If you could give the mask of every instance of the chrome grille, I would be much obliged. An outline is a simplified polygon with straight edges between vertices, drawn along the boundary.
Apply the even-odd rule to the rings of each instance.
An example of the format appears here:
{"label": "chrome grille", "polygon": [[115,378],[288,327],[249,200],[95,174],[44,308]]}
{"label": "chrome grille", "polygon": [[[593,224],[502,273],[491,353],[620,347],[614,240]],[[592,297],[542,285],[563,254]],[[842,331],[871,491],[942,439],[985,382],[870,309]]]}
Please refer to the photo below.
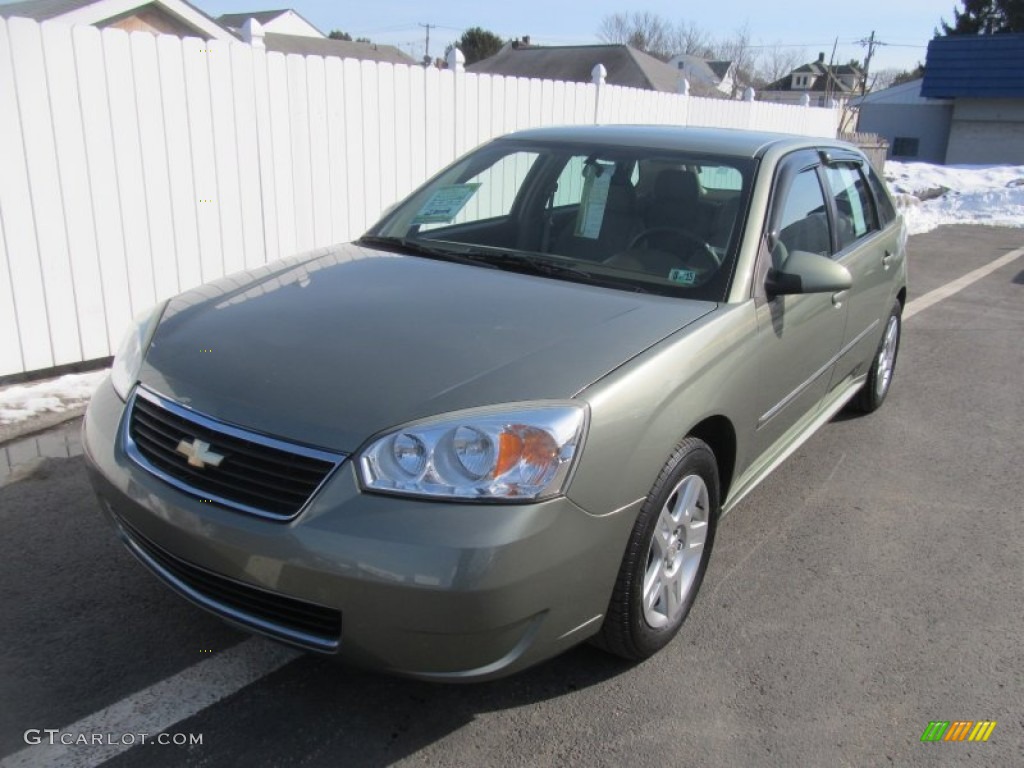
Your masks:
{"label": "chrome grille", "polygon": [[[294,518],[345,456],[280,441],[227,424],[174,403],[140,386],[131,400],[125,435],[126,452],[139,465],[176,487],[204,500],[253,514],[281,520]],[[223,457],[218,465],[193,466],[179,448],[182,443],[193,444],[198,440],[207,443],[211,451]]]}

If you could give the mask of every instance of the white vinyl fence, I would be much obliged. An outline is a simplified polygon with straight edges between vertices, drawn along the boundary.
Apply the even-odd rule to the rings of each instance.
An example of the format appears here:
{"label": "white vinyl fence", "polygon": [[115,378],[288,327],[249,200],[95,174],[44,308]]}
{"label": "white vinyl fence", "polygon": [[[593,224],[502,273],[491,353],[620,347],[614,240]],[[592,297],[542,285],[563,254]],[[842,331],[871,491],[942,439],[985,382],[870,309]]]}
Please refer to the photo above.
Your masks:
{"label": "white vinyl fence", "polygon": [[508,78],[372,62],[270,53],[247,45],[0,18],[0,377],[110,356],[132,316],[163,298],[208,281],[291,253],[357,237],[389,206],[461,153],[494,136],[532,126],[605,122],[730,126],[834,137],[839,113],[833,110],[765,103],[712,100],[612,86]]}

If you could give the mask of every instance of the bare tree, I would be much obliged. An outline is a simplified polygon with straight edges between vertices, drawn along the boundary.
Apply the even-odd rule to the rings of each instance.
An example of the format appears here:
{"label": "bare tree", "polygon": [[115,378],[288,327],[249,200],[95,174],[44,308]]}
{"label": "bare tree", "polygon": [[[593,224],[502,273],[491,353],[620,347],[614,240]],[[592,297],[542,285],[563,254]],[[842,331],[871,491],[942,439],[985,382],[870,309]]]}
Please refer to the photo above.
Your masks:
{"label": "bare tree", "polygon": [[752,47],[749,26],[745,24],[736,30],[731,37],[725,38],[715,42],[711,48],[712,58],[724,61],[732,61],[735,66],[734,86],[732,96],[736,96],[755,82],[758,57],[756,49]]}
{"label": "bare tree", "polygon": [[873,73],[870,79],[867,90],[870,91],[876,91],[905,83],[923,77],[924,71],[923,65],[919,63],[913,70],[903,70],[896,68],[883,69]]}
{"label": "bare tree", "polygon": [[604,17],[596,33],[604,41],[610,43],[625,44],[663,60],[670,58],[673,53],[673,29],[671,23],[659,15],[651,12],[634,12],[630,14],[618,13]]}
{"label": "bare tree", "polygon": [[709,33],[692,22],[680,21],[676,26],[671,37],[671,46],[674,54],[684,54],[708,58],[712,55],[713,41]]}
{"label": "bare tree", "polygon": [[778,43],[772,46],[761,50],[756,71],[759,85],[763,86],[776,81],[787,75],[799,66],[807,61],[806,49],[800,48],[786,47]]}

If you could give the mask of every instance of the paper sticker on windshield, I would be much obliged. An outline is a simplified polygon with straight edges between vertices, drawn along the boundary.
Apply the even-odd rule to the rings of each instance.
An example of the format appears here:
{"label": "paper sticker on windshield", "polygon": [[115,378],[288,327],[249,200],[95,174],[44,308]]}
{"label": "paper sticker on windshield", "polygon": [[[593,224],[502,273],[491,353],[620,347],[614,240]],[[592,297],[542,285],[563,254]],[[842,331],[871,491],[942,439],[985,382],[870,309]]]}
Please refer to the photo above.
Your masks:
{"label": "paper sticker on windshield", "polygon": [[669,274],[669,279],[670,281],[686,285],[691,285],[695,284],[697,275],[695,271],[684,269],[672,269]]}
{"label": "paper sticker on windshield", "polygon": [[411,224],[449,223],[453,220],[479,188],[482,183],[469,183],[442,187],[435,191],[413,219]]}
{"label": "paper sticker on windshield", "polygon": [[607,204],[610,184],[614,168],[612,164],[596,162],[586,164],[584,171],[584,184],[581,201],[575,227],[575,236],[591,239],[595,239],[599,237]]}

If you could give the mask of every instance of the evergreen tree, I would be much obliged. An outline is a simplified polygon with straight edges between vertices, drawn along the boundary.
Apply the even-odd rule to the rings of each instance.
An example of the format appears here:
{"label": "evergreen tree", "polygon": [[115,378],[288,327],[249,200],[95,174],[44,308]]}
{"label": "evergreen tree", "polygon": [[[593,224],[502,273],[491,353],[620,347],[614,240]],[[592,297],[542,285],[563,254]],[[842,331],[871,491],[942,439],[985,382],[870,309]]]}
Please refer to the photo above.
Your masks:
{"label": "evergreen tree", "polygon": [[953,24],[949,24],[943,19],[941,23],[942,29],[939,35],[984,34],[992,34],[1008,32],[1024,32],[1024,0],[961,0],[963,11],[955,8]]}
{"label": "evergreen tree", "polygon": [[479,27],[473,27],[465,30],[460,38],[455,44],[462,52],[465,57],[465,64],[469,65],[494,55],[500,50],[505,43],[498,35]]}

